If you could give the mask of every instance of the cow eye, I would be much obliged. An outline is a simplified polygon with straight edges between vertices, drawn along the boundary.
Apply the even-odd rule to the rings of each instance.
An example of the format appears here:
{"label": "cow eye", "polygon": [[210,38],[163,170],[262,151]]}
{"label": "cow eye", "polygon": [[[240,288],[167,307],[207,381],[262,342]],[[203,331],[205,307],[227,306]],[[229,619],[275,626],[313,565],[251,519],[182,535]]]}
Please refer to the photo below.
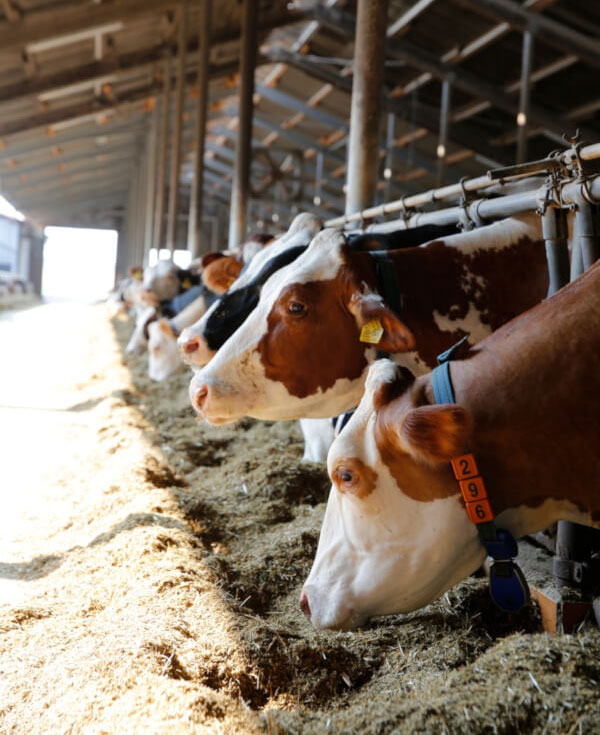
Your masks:
{"label": "cow eye", "polygon": [[347,467],[341,466],[335,470],[333,479],[342,491],[344,490],[353,491],[359,481],[358,473]]}
{"label": "cow eye", "polygon": [[295,301],[291,301],[288,305],[287,309],[288,313],[292,314],[297,316],[303,314],[307,308],[302,303]]}

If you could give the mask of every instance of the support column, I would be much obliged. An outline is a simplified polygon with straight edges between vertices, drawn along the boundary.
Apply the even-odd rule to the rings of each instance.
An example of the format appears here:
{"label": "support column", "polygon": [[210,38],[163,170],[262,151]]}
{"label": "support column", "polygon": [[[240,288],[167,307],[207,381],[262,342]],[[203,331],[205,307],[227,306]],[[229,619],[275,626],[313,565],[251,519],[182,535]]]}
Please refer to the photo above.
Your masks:
{"label": "support column", "polygon": [[449,80],[445,79],[442,83],[440,117],[439,139],[437,149],[438,167],[437,184],[438,188],[444,186],[446,178],[446,164],[447,154],[448,132],[450,114],[451,98],[451,84]]}
{"label": "support column", "polygon": [[534,41],[532,31],[525,31],[523,36],[521,77],[519,112],[517,118],[518,133],[516,163],[523,163],[527,160],[528,138],[528,122],[531,87],[531,74],[533,55],[533,47]]}
{"label": "support column", "polygon": [[152,247],[153,239],[154,216],[153,209],[155,194],[157,167],[158,118],[158,109],[155,104],[152,114],[151,126],[147,138],[146,157],[147,155],[148,168],[146,180],[145,228],[144,237],[143,266],[147,265],[150,248]]}
{"label": "support column", "polygon": [[243,10],[240,65],[239,115],[238,134],[236,142],[236,153],[231,200],[228,244],[231,249],[235,248],[243,241],[246,231],[247,207],[250,185],[251,141],[252,135],[254,79],[256,56],[258,0],[244,0]]}
{"label": "support column", "polygon": [[548,296],[553,294],[569,282],[569,265],[568,236],[565,210],[549,207],[542,217],[542,226],[547,258],[549,277],[549,285]]}
{"label": "support column", "polygon": [[159,149],[158,166],[156,190],[154,234],[153,243],[158,253],[165,243],[165,221],[164,217],[166,192],[166,172],[169,134],[170,102],[170,57],[168,51],[164,61],[163,76],[162,114]]}
{"label": "support column", "polygon": [[387,18],[387,0],[358,0],[357,11],[350,127],[348,147],[347,184],[345,214],[361,210],[374,204],[379,158],[378,154],[380,117]]}
{"label": "support column", "polygon": [[206,124],[208,105],[208,74],[210,50],[212,0],[202,0],[200,7],[200,23],[198,33],[198,67],[197,82],[198,92],[194,130],[194,146],[195,162],[191,187],[188,227],[188,248],[192,254],[192,258],[197,258],[205,249],[202,229],[203,199],[204,158]]}
{"label": "support column", "polygon": [[177,223],[179,203],[179,187],[181,156],[181,141],[185,79],[186,35],[186,4],[182,3],[179,10],[177,73],[175,111],[174,128],[174,135],[171,156],[171,168],[169,194],[169,203],[167,227],[167,247],[172,255],[176,245]]}
{"label": "support column", "polygon": [[389,201],[391,197],[391,189],[394,160],[394,145],[395,123],[395,117],[394,113],[388,113],[387,117],[386,136],[386,152],[384,170],[383,174],[385,182],[385,185],[383,201]]}

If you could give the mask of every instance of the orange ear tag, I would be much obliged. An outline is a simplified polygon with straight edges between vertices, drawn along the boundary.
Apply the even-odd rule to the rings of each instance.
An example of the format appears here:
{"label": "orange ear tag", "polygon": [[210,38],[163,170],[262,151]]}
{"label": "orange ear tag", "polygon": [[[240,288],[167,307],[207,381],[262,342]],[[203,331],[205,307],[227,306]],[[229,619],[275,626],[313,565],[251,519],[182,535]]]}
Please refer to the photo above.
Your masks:
{"label": "orange ear tag", "polygon": [[451,460],[451,464],[454,472],[455,478],[458,480],[466,479],[478,475],[478,471],[474,456],[470,453],[468,453]]}
{"label": "orange ear tag", "polygon": [[365,323],[361,330],[359,338],[361,342],[372,344],[378,344],[383,336],[384,330],[382,325],[378,318]]}

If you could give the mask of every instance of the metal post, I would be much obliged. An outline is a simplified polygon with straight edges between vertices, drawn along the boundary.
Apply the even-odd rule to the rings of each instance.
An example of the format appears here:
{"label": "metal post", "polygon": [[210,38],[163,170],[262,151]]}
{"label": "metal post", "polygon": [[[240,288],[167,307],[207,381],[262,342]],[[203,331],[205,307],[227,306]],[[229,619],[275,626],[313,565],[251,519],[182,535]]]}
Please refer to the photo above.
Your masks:
{"label": "metal post", "polygon": [[316,206],[321,206],[321,198],[322,184],[323,172],[324,156],[322,151],[318,151],[316,155],[315,180],[315,192],[313,200],[313,204]]}
{"label": "metal post", "polygon": [[518,135],[516,160],[517,164],[525,162],[527,158],[528,128],[528,122],[530,101],[531,83],[531,74],[533,54],[533,46],[534,42],[532,32],[528,30],[523,33],[521,79],[519,111],[517,117]]}
{"label": "metal post", "polygon": [[157,179],[156,190],[154,236],[153,243],[157,251],[157,257],[160,250],[165,244],[165,228],[164,211],[166,188],[166,172],[169,136],[170,88],[170,56],[168,51],[164,62],[163,79],[162,112]]}
{"label": "metal post", "polygon": [[179,187],[181,156],[181,140],[185,79],[186,35],[186,3],[181,3],[179,10],[177,72],[174,128],[174,135],[171,156],[171,167],[169,193],[169,202],[167,226],[167,247],[172,255],[176,247],[177,219],[179,204]]}
{"label": "metal post", "polygon": [[442,187],[445,183],[448,133],[451,97],[451,84],[449,80],[445,79],[442,83],[441,100],[440,119],[439,140],[436,152],[438,160],[438,168],[437,185]]}
{"label": "metal post", "polygon": [[553,294],[569,282],[570,275],[569,270],[568,235],[565,210],[549,207],[542,217],[542,228],[546,251],[549,275],[549,285],[548,296]]}
{"label": "metal post", "polygon": [[376,188],[379,159],[378,155],[379,141],[379,131],[387,18],[387,0],[358,0],[357,9],[354,62],[348,154],[346,203],[345,210],[347,214],[358,211],[373,204]]}
{"label": "metal post", "polygon": [[236,155],[231,200],[228,245],[233,249],[242,243],[246,231],[247,205],[249,196],[250,180],[251,146],[253,109],[254,77],[256,58],[257,21],[258,13],[258,0],[244,0],[243,11],[241,44],[238,134],[236,142]]}
{"label": "metal post", "polygon": [[210,47],[212,0],[202,0],[200,7],[199,37],[197,86],[198,92],[194,130],[194,146],[195,162],[191,187],[188,229],[188,248],[191,252],[194,259],[201,254],[203,241],[202,232],[204,155],[206,124],[208,105],[208,74]]}
{"label": "metal post", "polygon": [[386,143],[386,153],[384,171],[383,173],[385,181],[384,201],[389,200],[391,193],[391,187],[393,170],[395,117],[394,113],[388,113],[387,118]]}
{"label": "metal post", "polygon": [[156,105],[152,111],[151,126],[147,138],[147,151],[146,156],[148,164],[148,169],[146,179],[145,227],[144,238],[143,265],[147,264],[150,250],[153,240],[153,228],[154,224],[153,211],[153,205],[155,193],[157,158],[158,120],[158,110]]}

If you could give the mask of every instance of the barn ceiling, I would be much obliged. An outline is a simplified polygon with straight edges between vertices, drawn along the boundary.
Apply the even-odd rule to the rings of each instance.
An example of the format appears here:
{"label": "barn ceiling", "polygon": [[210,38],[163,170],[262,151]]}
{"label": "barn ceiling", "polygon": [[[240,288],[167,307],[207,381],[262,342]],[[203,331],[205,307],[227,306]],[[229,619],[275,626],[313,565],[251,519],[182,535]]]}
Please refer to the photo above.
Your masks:
{"label": "barn ceiling", "polygon": [[[0,0],[0,192],[36,223],[116,223],[126,210],[133,175],[147,151],[146,143],[162,88],[165,56],[177,52],[176,33],[181,5],[167,0]],[[515,161],[523,31],[534,32],[532,87],[528,134],[528,159],[535,159],[564,144],[560,135],[581,129],[586,140],[600,140],[600,96],[597,83],[600,60],[600,4],[576,0],[390,0],[381,139],[380,202],[435,186],[441,88],[443,79],[452,81],[447,178],[449,183]],[[343,211],[347,132],[349,122],[355,7],[354,2],[262,0],[259,13],[259,65],[256,72],[252,217],[256,219],[278,210],[284,220],[300,208],[310,208],[330,217]],[[236,0],[213,1],[209,117],[206,155],[205,206],[209,212],[229,202],[235,149],[241,4]],[[188,0],[186,14],[186,82],[181,185],[185,197],[193,169],[192,138],[200,0]]]}

